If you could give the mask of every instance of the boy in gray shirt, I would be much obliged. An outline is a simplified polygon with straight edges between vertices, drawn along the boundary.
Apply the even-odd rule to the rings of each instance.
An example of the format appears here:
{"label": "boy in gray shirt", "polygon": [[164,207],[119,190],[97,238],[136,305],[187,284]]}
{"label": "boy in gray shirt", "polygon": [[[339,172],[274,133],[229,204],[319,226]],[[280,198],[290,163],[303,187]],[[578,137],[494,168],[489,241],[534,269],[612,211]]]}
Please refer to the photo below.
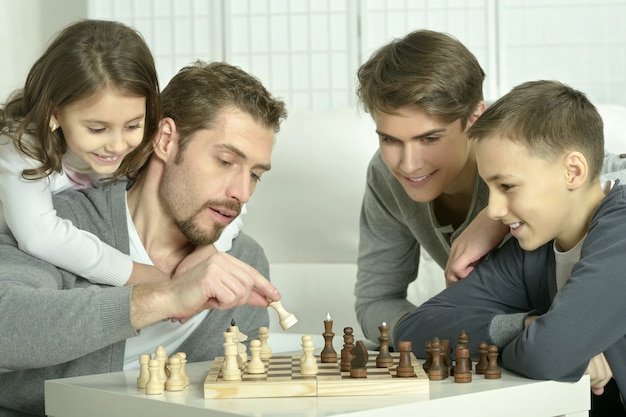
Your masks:
{"label": "boy in gray shirt", "polygon": [[[582,93],[552,80],[523,83],[493,104],[469,130],[468,135],[475,141],[478,172],[489,188],[488,216],[507,226],[514,237],[477,266],[473,273],[426,302],[401,321],[394,336],[396,341],[411,340],[415,354],[423,358],[425,343],[434,338],[455,340],[463,329],[475,343],[470,348],[476,354],[476,344],[481,341],[499,346],[502,366],[531,378],[576,381],[585,373],[590,375],[593,392],[592,401],[592,415],[602,415],[605,405],[620,415],[624,414],[620,393],[626,391],[626,305],[623,299],[626,289],[624,274],[626,267],[626,188],[611,181],[600,182],[600,174],[604,153],[602,120],[595,108]],[[612,391],[613,377],[619,392]]]}

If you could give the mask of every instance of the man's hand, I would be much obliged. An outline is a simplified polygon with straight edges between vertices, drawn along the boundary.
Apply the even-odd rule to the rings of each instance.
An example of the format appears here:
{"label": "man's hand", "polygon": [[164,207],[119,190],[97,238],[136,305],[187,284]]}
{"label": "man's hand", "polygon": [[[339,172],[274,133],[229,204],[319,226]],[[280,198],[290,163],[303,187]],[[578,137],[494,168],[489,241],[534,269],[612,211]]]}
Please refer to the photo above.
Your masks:
{"label": "man's hand", "polygon": [[131,306],[131,319],[135,328],[139,329],[164,319],[184,320],[206,309],[227,309],[243,305],[268,307],[268,299],[275,301],[281,298],[280,293],[270,282],[251,266],[225,253],[216,253],[200,261],[197,265],[167,282],[154,284],[138,285],[133,287]]}
{"label": "man's hand", "polygon": [[613,376],[612,371],[603,353],[600,353],[592,358],[585,373],[586,374],[590,375],[590,383],[592,392],[596,395],[602,395],[604,392],[604,388]]}
{"label": "man's hand", "polygon": [[467,277],[484,257],[501,242],[508,232],[508,228],[502,222],[490,219],[487,214],[484,208],[459,236],[452,243],[449,257],[445,270],[446,285],[449,286],[461,279]]}

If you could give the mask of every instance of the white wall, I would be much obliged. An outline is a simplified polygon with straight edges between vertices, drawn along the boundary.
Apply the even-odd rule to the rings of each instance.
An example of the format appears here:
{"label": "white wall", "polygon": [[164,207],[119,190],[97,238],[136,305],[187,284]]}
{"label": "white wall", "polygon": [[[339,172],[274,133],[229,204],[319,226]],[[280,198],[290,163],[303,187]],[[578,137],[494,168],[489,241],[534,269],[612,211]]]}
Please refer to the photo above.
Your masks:
{"label": "white wall", "polygon": [[198,57],[206,59],[224,59],[256,74],[278,95],[285,98],[291,108],[322,110],[349,106],[355,103],[354,86],[356,69],[377,47],[414,29],[425,28],[447,32],[458,38],[474,52],[487,74],[485,90],[488,99],[495,99],[522,81],[540,78],[556,78],[586,92],[594,102],[626,104],[626,28],[626,0],[296,0],[88,0],[90,16],[122,20],[141,29],[155,53],[163,81],[167,81],[179,67]]}
{"label": "white wall", "polygon": [[0,46],[4,52],[3,69],[0,73],[0,98],[20,86],[30,66],[42,51],[50,35],[76,18],[87,17],[119,20],[135,27],[144,35],[156,58],[162,84],[166,83],[177,70],[197,58],[208,60],[227,60],[259,76],[274,93],[286,99],[290,108],[323,110],[354,105],[355,73],[359,65],[379,46],[414,29],[425,28],[448,32],[458,38],[474,52],[487,74],[485,89],[487,99],[495,99],[525,79],[556,78],[584,91],[597,103],[626,104],[626,0],[257,0],[0,0]]}
{"label": "white wall", "polygon": [[2,68],[0,72],[0,102],[4,102],[8,95],[15,90],[22,87],[29,69],[45,48],[49,39],[61,28],[75,20],[87,17],[87,5],[86,0],[64,0],[60,1],[38,0],[0,0],[0,50],[3,51]]}

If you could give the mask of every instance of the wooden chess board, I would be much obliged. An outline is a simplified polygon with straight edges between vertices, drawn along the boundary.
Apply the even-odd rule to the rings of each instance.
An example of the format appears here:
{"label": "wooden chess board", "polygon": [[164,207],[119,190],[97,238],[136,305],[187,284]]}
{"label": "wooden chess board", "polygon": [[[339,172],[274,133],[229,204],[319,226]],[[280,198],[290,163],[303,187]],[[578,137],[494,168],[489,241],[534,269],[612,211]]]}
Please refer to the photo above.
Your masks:
{"label": "wooden chess board", "polygon": [[266,362],[267,374],[247,374],[244,369],[241,381],[223,381],[221,374],[224,357],[215,358],[204,382],[204,398],[249,398],[272,397],[327,396],[392,395],[429,394],[429,379],[418,360],[411,353],[411,361],[416,373],[415,377],[403,378],[395,376],[395,367],[398,361],[399,353],[392,353],[394,360],[394,366],[389,368],[376,368],[375,359],[377,352],[369,354],[366,378],[351,378],[348,372],[340,372],[339,360],[335,363],[320,363],[318,354],[318,374],[311,376],[301,375],[300,370],[300,356],[275,356]]}

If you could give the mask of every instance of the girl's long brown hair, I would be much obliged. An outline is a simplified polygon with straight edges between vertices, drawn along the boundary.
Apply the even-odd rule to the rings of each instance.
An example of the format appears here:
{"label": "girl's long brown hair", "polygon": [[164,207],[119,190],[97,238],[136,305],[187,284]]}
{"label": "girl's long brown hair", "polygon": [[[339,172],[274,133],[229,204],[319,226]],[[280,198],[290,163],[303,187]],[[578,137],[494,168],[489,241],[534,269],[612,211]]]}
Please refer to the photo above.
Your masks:
{"label": "girl's long brown hair", "polygon": [[[95,20],[81,20],[65,28],[55,36],[44,53],[35,63],[30,70],[23,89],[14,92],[0,111],[0,132],[10,137],[21,152],[42,164],[36,168],[23,170],[22,177],[30,179],[39,179],[62,170],[62,158],[68,149],[61,129],[51,132],[49,126],[51,116],[54,110],[74,102],[95,96],[110,88],[123,94],[146,98],[146,116],[143,142],[127,156],[113,175],[113,179],[125,176],[133,178],[152,152],[151,139],[157,128],[161,115],[161,106],[158,80],[153,56],[141,35],[133,29],[118,22]],[[26,134],[34,139],[26,141]]]}

